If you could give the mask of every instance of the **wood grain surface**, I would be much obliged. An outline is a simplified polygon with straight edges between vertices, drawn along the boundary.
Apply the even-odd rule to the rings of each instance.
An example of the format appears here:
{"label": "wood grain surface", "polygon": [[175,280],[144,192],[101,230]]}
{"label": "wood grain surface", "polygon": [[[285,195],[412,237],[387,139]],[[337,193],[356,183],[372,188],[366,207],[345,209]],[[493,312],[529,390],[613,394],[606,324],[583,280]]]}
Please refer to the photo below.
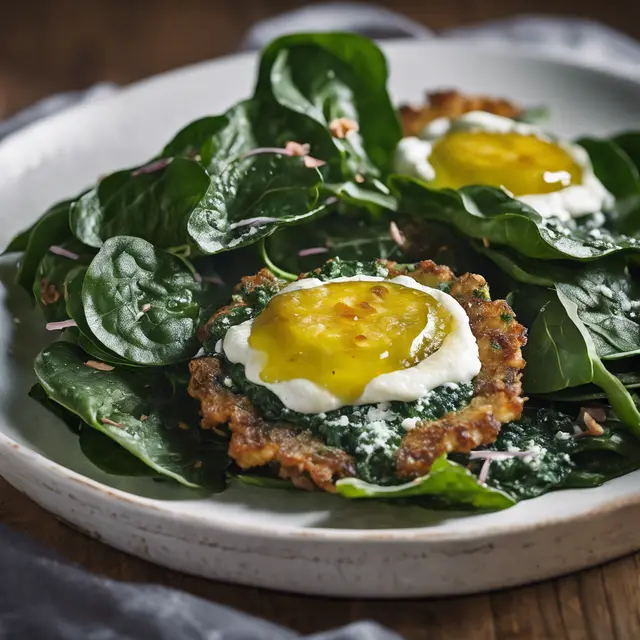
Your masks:
{"label": "wood grain surface", "polygon": [[[303,597],[212,582],[184,575],[146,563],[90,539],[64,525],[0,479],[0,521],[28,535],[88,569],[118,579],[168,585],[257,615],[307,634],[362,619],[372,619],[390,627],[409,640],[472,639],[486,640],[537,639],[583,640],[640,639],[640,554],[555,580],[521,588],[468,597],[387,602]],[[103,79],[123,84],[159,72],[234,51],[252,22],[305,4],[294,0],[179,0],[22,0],[0,0],[0,119],[52,92],[83,88]],[[437,29],[524,13],[576,15],[601,21],[640,39],[640,5],[622,0],[448,0],[444,2],[401,0],[382,3]]]}

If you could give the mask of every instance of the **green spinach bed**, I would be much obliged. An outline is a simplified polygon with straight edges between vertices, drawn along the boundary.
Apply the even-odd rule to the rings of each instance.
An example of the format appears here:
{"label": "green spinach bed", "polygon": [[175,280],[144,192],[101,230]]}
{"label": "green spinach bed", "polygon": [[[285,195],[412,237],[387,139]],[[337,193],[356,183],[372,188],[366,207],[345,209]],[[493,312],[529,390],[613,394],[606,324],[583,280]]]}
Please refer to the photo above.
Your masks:
{"label": "green spinach bed", "polygon": [[[544,218],[500,189],[484,186],[438,191],[413,178],[393,174],[393,156],[403,131],[388,92],[386,58],[370,40],[351,34],[301,34],[282,37],[263,50],[253,96],[219,115],[205,117],[186,126],[149,162],[107,175],[75,197],[52,206],[31,228],[18,235],[5,251],[21,253],[17,280],[40,309],[54,340],[37,358],[32,396],[78,436],[84,454],[111,474],[148,475],[220,491],[232,476],[254,485],[274,486],[272,477],[242,474],[227,457],[228,434],[200,430],[197,403],[187,395],[188,363],[201,349],[198,331],[212,312],[234,297],[246,297],[248,305],[235,313],[234,323],[254,316],[268,301],[275,290],[232,291],[234,282],[266,265],[284,282],[339,257],[324,268],[327,279],[361,270],[378,257],[405,262],[431,258],[456,270],[482,273],[491,284],[493,297],[506,297],[529,332],[524,383],[530,401],[521,421],[505,425],[496,443],[486,450],[437,460],[428,476],[400,486],[391,482],[388,460],[358,460],[360,478],[340,481],[337,492],[345,498],[377,498],[434,507],[503,508],[554,489],[593,486],[640,467],[640,233],[640,133],[625,132],[610,139],[582,139],[598,177],[617,199],[613,208],[565,223]],[[362,415],[342,409],[331,432],[311,416],[305,424],[331,444],[350,448],[351,429],[367,430]],[[251,397],[269,415],[286,419],[286,410],[247,383],[242,371],[230,368],[231,384]],[[600,436],[584,436],[578,422],[582,407],[592,407],[604,429]],[[421,417],[423,409],[407,405],[397,412],[399,417]],[[439,397],[444,409],[465,402],[464,391],[454,398]],[[215,343],[216,326],[204,347]]]}

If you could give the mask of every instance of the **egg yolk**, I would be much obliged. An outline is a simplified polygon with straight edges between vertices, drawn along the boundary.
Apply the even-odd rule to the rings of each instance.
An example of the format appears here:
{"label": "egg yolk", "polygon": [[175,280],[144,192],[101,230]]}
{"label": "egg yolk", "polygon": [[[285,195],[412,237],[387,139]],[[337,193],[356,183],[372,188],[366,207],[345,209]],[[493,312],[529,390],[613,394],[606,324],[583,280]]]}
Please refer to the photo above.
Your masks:
{"label": "egg yolk", "polygon": [[524,135],[517,133],[497,133],[482,131],[453,131],[435,142],[429,160],[435,171],[435,179],[431,184],[437,188],[459,188],[466,185],[481,184],[506,188],[515,196],[550,193],[582,182],[582,170],[567,151],[552,142],[542,140],[533,135]]}
{"label": "egg yolk", "polygon": [[288,292],[275,296],[253,322],[249,340],[249,346],[266,354],[266,361],[259,376],[264,382],[274,383],[303,378],[309,380],[332,393],[346,403],[353,402],[361,396],[367,384],[378,375],[414,366],[439,348],[452,327],[453,318],[445,306],[428,293],[390,282],[363,282],[328,283],[317,287]]}

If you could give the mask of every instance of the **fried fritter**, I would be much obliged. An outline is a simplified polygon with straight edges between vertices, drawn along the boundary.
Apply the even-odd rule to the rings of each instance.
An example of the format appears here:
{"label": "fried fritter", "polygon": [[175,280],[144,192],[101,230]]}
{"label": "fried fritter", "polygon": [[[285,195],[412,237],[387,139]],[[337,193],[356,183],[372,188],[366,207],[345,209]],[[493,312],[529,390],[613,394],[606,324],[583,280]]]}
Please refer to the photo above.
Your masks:
{"label": "fried fritter", "polygon": [[418,136],[429,122],[440,117],[456,118],[470,111],[483,111],[510,118],[514,118],[520,115],[523,109],[504,99],[498,99],[485,96],[471,96],[462,94],[454,90],[426,93],[426,104],[419,107],[408,105],[401,106],[399,110],[403,129],[404,136]]}
{"label": "fried fritter", "polygon": [[[407,275],[428,286],[450,285],[450,293],[461,305],[469,317],[471,329],[478,343],[481,370],[474,380],[474,397],[469,406],[457,412],[450,413],[435,421],[419,423],[405,435],[396,456],[396,472],[400,479],[426,475],[437,457],[450,452],[466,453],[478,447],[495,441],[502,423],[518,419],[522,413],[521,374],[525,364],[520,351],[526,342],[526,330],[515,319],[512,311],[504,300],[490,301],[486,280],[478,275],[466,274],[457,279],[449,268],[425,260],[409,271],[389,261],[378,261],[389,270],[389,277]],[[189,393],[201,402],[202,428],[216,428],[228,423],[232,435],[229,454],[242,469],[277,464],[280,477],[289,479],[300,488],[334,491],[337,479],[356,475],[354,459],[344,451],[327,446],[311,433],[289,424],[278,424],[263,420],[247,397],[232,392],[223,383],[224,375],[221,362],[215,356],[192,360]],[[244,278],[239,287],[246,292],[265,284],[279,284],[268,270],[263,270],[255,276]],[[208,323],[207,328],[218,317],[244,301],[219,310]]]}
{"label": "fried fritter", "polygon": [[355,472],[353,460],[348,454],[338,449],[326,446],[323,442],[309,433],[286,424],[280,425],[263,421],[249,400],[244,396],[233,393],[222,384],[223,375],[221,362],[215,356],[193,360],[190,364],[191,377],[189,387],[189,395],[201,401],[202,428],[215,429],[227,423],[232,434],[229,453],[239,467],[244,469],[277,463],[279,476],[304,489],[310,490],[317,487],[329,492],[334,491],[335,483],[339,478],[353,476]]}

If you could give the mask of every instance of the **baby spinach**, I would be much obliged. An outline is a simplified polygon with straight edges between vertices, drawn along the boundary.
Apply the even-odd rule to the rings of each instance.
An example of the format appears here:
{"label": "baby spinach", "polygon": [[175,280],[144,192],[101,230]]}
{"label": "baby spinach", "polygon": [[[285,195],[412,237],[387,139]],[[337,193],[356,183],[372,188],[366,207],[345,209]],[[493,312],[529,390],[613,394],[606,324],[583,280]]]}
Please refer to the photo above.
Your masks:
{"label": "baby spinach", "polygon": [[30,233],[27,246],[21,259],[16,281],[32,296],[37,271],[41,260],[47,254],[50,246],[62,244],[72,237],[69,225],[69,212],[72,201],[63,201],[50,208],[35,225]]}
{"label": "baby spinach", "polygon": [[613,142],[622,150],[635,166],[638,171],[640,171],[640,132],[636,131],[628,131],[617,135],[613,138]]}
{"label": "baby spinach", "polygon": [[112,351],[101,345],[96,337],[91,331],[87,322],[82,301],[82,289],[87,268],[80,266],[68,273],[64,285],[64,296],[66,315],[75,321],[77,334],[75,342],[85,351],[96,360],[114,365],[131,365],[132,363],[116,354]]}
{"label": "baby spinach", "polygon": [[[373,175],[390,170],[395,148],[402,135],[399,120],[386,89],[388,72],[385,57],[376,45],[368,39],[358,35],[342,33],[309,33],[284,36],[271,43],[262,53],[255,95],[271,97],[284,107],[313,120],[321,126],[340,153],[343,163],[342,174],[351,177],[357,174]],[[343,137],[333,136],[329,129],[331,122],[339,118],[347,118],[357,123],[358,127]]]}
{"label": "baby spinach", "polygon": [[389,220],[368,215],[352,215],[334,210],[327,215],[300,226],[283,228],[268,238],[267,244],[268,253],[275,264],[290,272],[297,273],[311,270],[324,264],[328,259],[338,257],[347,261],[369,261],[381,258],[401,261],[403,250],[391,239],[389,231]]}
{"label": "baby spinach", "polygon": [[90,263],[90,255],[82,252],[87,248],[77,241],[73,239],[60,246],[65,250],[77,255],[77,260],[65,255],[61,255],[48,251],[41,260],[36,271],[33,287],[33,294],[47,322],[61,321],[68,317],[65,304],[64,283],[69,273],[77,269],[79,265]]}
{"label": "baby spinach", "polygon": [[82,287],[82,298],[86,321],[91,332],[103,346],[131,362],[143,365],[161,365],[186,359],[194,354],[198,347],[196,333],[200,309],[195,296],[200,288],[188,266],[180,259],[155,247],[143,239],[126,236],[119,236],[107,240],[87,270]]}
{"label": "baby spinach", "polygon": [[637,195],[640,191],[640,176],[637,168],[622,148],[612,140],[588,138],[581,138],[576,143],[587,150],[593,166],[594,172],[610,193],[614,195],[617,200]]}
{"label": "baby spinach", "polygon": [[622,235],[603,232],[594,235],[590,229],[561,225],[556,221],[544,219],[532,208],[510,197],[500,189],[483,186],[464,187],[456,191],[431,189],[424,182],[405,176],[391,176],[390,181],[392,192],[399,198],[398,210],[419,220],[434,220],[454,227],[463,234],[469,237],[512,248],[526,256],[543,260],[562,259],[589,261],[622,251],[640,252],[640,240]]}
{"label": "baby spinach", "polygon": [[345,498],[356,499],[372,498],[390,500],[423,498],[427,497],[436,498],[440,504],[450,508],[466,505],[482,510],[497,510],[512,507],[515,502],[508,494],[483,484],[465,467],[450,460],[443,456],[435,461],[428,475],[402,485],[386,486],[371,484],[355,478],[347,478],[339,480],[336,485],[336,492]]}
{"label": "baby spinach", "polygon": [[476,246],[478,252],[488,257],[514,280],[524,283],[557,288],[577,305],[577,315],[591,333],[598,355],[603,359],[615,359],[626,358],[640,353],[640,286],[629,270],[626,259],[618,254],[584,264],[566,262],[536,261],[516,256],[504,251]]}
{"label": "baby spinach", "polygon": [[226,464],[226,442],[220,443],[218,455],[208,455],[214,450],[210,445],[203,446],[198,441],[186,436],[181,429],[168,429],[162,418],[163,406],[168,400],[174,402],[168,385],[161,372],[154,375],[116,368],[112,371],[100,371],[85,365],[86,357],[79,348],[66,342],[55,342],[44,350],[36,359],[35,370],[40,383],[49,398],[77,416],[87,425],[107,436],[160,475],[168,477],[188,486],[208,486],[221,488]]}
{"label": "baby spinach", "polygon": [[99,248],[106,239],[119,235],[127,235],[141,237],[161,248],[173,248],[188,245],[187,222],[196,204],[200,201],[210,184],[209,176],[203,167],[196,161],[177,157],[161,169],[151,172],[121,171],[102,179],[96,187],[74,202],[71,210],[70,221],[74,234],[86,244]]}
{"label": "baby spinach", "polygon": [[279,227],[307,221],[319,215],[325,207],[317,205],[321,175],[317,169],[306,167],[303,158],[270,153],[251,156],[235,161],[221,173],[212,179],[210,186],[200,203],[195,208],[188,222],[189,235],[203,253],[212,254],[251,244],[275,232]]}
{"label": "baby spinach", "polygon": [[[228,125],[229,119],[226,114],[216,116],[208,116],[192,122],[179,131],[169,143],[167,143],[158,158],[175,158],[179,157],[192,158],[200,155],[204,145]],[[206,159],[201,157],[200,160],[206,168]]]}
{"label": "baby spinach", "polygon": [[527,363],[524,376],[525,391],[534,394],[543,394],[592,383],[603,389],[612,407],[625,426],[640,439],[640,413],[630,394],[618,378],[608,371],[597,354],[593,340],[578,315],[576,304],[561,291],[536,287],[521,287],[514,296],[514,307],[517,311],[519,320],[529,327],[528,342],[522,353]]}
{"label": "baby spinach", "polygon": [[37,382],[29,392],[29,396],[64,423],[71,432],[78,435],[80,448],[87,459],[103,471],[112,475],[131,476],[141,476],[158,475],[156,472],[136,457],[100,431],[86,425],[80,417],[60,404],[49,398],[41,384]]}

